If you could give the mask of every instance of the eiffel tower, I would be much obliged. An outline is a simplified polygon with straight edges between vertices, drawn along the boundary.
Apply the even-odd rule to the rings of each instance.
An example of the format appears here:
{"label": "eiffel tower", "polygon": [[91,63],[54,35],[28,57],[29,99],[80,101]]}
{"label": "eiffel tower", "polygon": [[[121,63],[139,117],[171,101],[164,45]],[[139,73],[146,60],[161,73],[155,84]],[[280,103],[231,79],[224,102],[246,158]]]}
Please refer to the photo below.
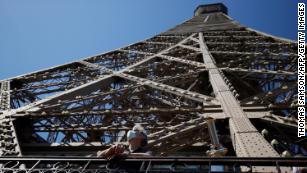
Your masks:
{"label": "eiffel tower", "polygon": [[[19,172],[48,170],[52,172],[96,172],[101,169],[107,172],[129,172],[130,168],[137,172],[190,172],[210,172],[212,165],[219,165],[225,171],[249,170],[263,172],[268,171],[279,172],[307,165],[306,152],[307,140],[297,137],[297,42],[274,36],[244,26],[227,15],[227,7],[220,3],[197,6],[192,18],[158,35],[122,48],[69,63],[0,81],[0,133],[1,137],[0,160],[0,171],[5,172]],[[154,156],[146,158],[129,158],[112,161],[96,157],[96,152],[108,148],[114,143],[126,143],[126,133],[136,124],[141,124],[148,133],[148,149],[152,151]],[[222,150],[214,149],[217,145]]]}

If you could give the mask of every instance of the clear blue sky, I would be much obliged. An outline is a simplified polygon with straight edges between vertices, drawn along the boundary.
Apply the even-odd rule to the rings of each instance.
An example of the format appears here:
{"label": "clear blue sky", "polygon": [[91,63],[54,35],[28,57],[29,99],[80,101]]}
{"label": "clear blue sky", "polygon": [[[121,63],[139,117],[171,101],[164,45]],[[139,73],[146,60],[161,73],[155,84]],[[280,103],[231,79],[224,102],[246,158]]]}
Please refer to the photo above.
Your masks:
{"label": "clear blue sky", "polygon": [[64,63],[111,50],[150,37],[178,24],[192,17],[195,7],[201,4],[216,2],[223,2],[229,9],[229,15],[243,24],[262,31],[292,39],[296,39],[296,32],[297,0],[227,0],[223,1],[201,0],[84,0],[0,0],[0,79],[6,78]]}

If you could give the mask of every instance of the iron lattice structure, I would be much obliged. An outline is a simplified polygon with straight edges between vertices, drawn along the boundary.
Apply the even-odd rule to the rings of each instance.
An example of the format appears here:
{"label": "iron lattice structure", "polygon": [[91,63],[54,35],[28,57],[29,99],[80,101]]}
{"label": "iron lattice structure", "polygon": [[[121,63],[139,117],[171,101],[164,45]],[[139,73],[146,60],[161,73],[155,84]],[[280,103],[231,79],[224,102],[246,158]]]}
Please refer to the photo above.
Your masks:
{"label": "iron lattice structure", "polygon": [[[142,164],[143,172],[149,172],[155,169],[163,172],[163,163],[173,165],[168,171],[175,172],[179,170],[188,172],[188,169],[179,169],[184,164],[207,164],[206,168],[200,170],[209,170],[211,162],[215,164],[227,165],[230,172],[234,171],[234,164],[255,166],[254,170],[262,171],[267,170],[279,171],[291,168],[279,168],[279,166],[297,166],[306,164],[306,158],[282,160],[281,155],[305,155],[306,140],[297,138],[297,48],[296,42],[266,34],[244,26],[227,16],[227,9],[222,3],[197,7],[193,18],[165,32],[140,42],[109,52],[66,64],[8,79],[1,80],[0,103],[0,131],[1,135],[0,164],[1,170],[35,171],[50,169],[55,172],[72,170],[79,172],[87,170],[111,172],[116,170],[101,166],[108,161],[92,158],[97,151],[108,147],[112,144],[126,142],[125,134],[136,123],[142,124],[149,133],[148,147],[156,156],[156,160],[137,159],[131,160]],[[229,150],[224,158],[212,159],[205,157],[209,144],[220,144]],[[159,156],[181,157],[181,159],[167,160]],[[159,163],[160,167],[147,166],[154,163]],[[140,165],[133,167],[135,173]],[[77,157],[68,159],[67,155]],[[277,168],[260,166],[277,166]],[[180,165],[174,166],[174,161]]]}

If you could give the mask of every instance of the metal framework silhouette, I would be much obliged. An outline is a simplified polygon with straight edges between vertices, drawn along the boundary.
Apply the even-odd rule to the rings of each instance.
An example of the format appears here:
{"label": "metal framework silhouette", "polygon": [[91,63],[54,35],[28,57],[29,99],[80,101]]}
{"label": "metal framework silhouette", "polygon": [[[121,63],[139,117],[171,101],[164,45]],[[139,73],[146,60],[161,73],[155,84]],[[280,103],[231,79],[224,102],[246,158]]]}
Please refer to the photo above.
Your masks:
{"label": "metal framework silhouette", "polygon": [[[303,157],[282,158],[281,156],[304,156],[307,142],[297,137],[297,42],[270,35],[244,26],[227,15],[227,8],[222,4],[200,5],[192,18],[169,30],[146,40],[115,50],[73,62],[1,81],[0,102],[0,156],[0,169],[5,171],[20,170],[32,171],[51,169],[55,172],[73,170],[77,172],[102,169],[108,172],[121,171],[99,165],[108,165],[109,162],[103,159],[94,158],[97,151],[108,147],[114,143],[122,143],[126,141],[125,134],[136,123],[142,124],[149,133],[148,148],[155,154],[153,158],[133,159],[121,161],[122,165],[128,163],[140,164],[144,167],[133,166],[135,172],[151,172],[157,163],[156,170],[163,172],[161,164],[172,165],[171,172],[182,171],[174,162],[189,165],[208,165],[204,168],[201,166],[196,169],[210,171],[212,164],[228,165],[228,170],[243,169],[242,164],[256,172],[290,170],[281,166],[307,165],[307,160]],[[228,152],[223,158],[207,158],[210,144],[223,146]],[[122,169],[128,172],[129,165]],[[292,147],[299,148],[293,151]],[[185,173],[190,171],[184,168]]]}

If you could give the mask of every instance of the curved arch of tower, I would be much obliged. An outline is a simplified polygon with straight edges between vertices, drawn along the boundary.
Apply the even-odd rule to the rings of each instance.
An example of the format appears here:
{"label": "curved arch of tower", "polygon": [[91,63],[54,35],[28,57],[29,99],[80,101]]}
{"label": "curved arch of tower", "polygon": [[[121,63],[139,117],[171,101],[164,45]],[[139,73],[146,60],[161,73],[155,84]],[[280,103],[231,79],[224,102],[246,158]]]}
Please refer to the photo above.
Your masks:
{"label": "curved arch of tower", "polygon": [[[231,172],[250,169],[260,172],[289,172],[295,166],[307,165],[307,157],[298,157],[307,155],[307,141],[297,137],[297,42],[263,33],[242,25],[227,15],[227,8],[222,4],[200,5],[191,19],[167,31],[146,40],[138,42],[122,48],[66,64],[0,81],[0,156],[0,169],[4,171],[36,171],[40,170],[94,172],[100,170],[111,171],[141,172],[168,171],[172,172],[191,171],[209,172],[213,167]],[[153,157],[118,160],[119,169],[108,168],[109,161],[96,157],[96,152],[106,148],[115,143],[126,143],[126,132],[138,123],[143,125],[148,133],[148,149],[154,153]],[[210,146],[219,146],[223,151],[211,150]],[[140,166],[128,166],[132,163]]]}

